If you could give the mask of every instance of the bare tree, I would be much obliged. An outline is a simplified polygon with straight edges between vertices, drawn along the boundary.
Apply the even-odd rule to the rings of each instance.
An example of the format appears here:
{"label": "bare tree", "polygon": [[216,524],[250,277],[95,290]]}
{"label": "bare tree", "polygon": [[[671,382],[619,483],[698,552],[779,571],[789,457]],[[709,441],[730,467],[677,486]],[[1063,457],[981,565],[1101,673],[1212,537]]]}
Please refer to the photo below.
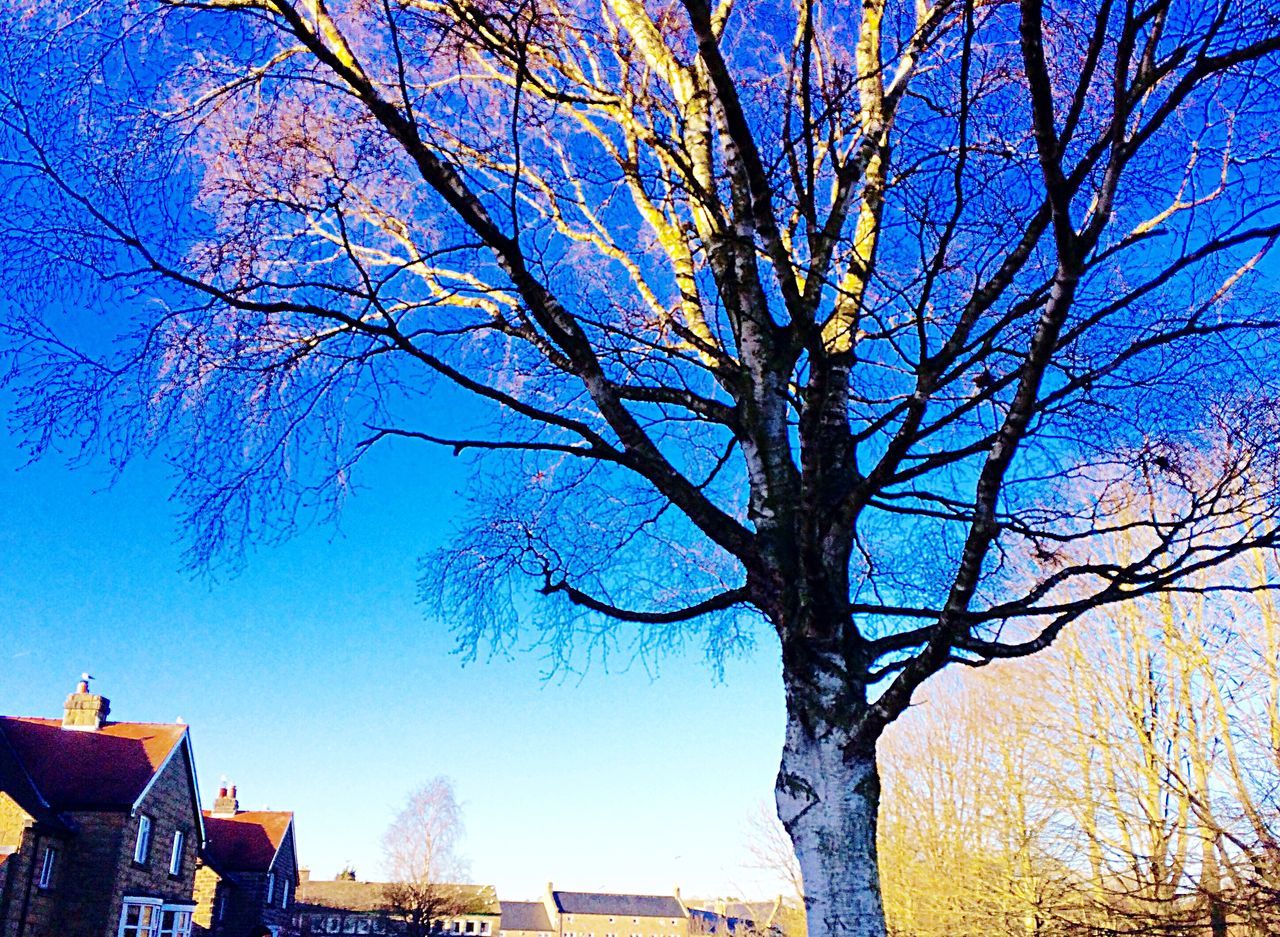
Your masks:
{"label": "bare tree", "polygon": [[[1092,616],[1038,662],[1018,661],[965,682],[937,681],[880,749],[887,784],[880,847],[888,917],[892,932],[917,937],[980,935],[1206,934],[1217,937],[1274,932],[1276,831],[1280,818],[1280,767],[1275,746],[1276,616],[1269,586],[1278,579],[1273,558],[1259,556],[1217,571],[1202,592],[1151,597]],[[1239,595],[1213,595],[1213,586],[1229,580],[1243,587]]]}
{"label": "bare tree", "polygon": [[404,923],[408,937],[427,937],[434,922],[478,910],[477,889],[462,885],[460,881],[465,877],[465,863],[457,852],[463,830],[461,810],[455,798],[451,782],[446,777],[436,777],[411,793],[403,809],[396,815],[383,836],[384,865],[391,880],[384,887],[384,901],[392,918]]}
{"label": "bare tree", "polygon": [[[0,82],[4,265],[18,422],[36,453],[67,437],[118,459],[147,446],[173,446],[194,562],[203,564],[246,537],[278,535],[340,499],[363,452],[390,440],[479,454],[474,510],[423,586],[457,624],[463,646],[512,640],[511,590],[532,585],[544,595],[535,623],[558,659],[611,647],[624,626],[642,652],[700,637],[713,657],[735,649],[764,621],[780,646],[788,715],[775,800],[802,866],[812,936],[884,934],[876,860],[877,740],[938,670],[1038,652],[1087,610],[1165,591],[1275,537],[1277,310],[1260,273],[1280,231],[1274,101],[1280,21],[1271,0],[738,0],[348,0],[192,0],[32,4],[8,0]],[[75,313],[102,309],[120,338],[108,344]],[[1160,482],[1156,511],[1128,521],[1125,507]]]}
{"label": "bare tree", "polygon": [[761,803],[756,811],[749,816],[744,845],[744,866],[753,876],[752,890],[744,890],[743,894],[762,895],[758,885],[781,886],[782,890],[777,899],[776,911],[769,925],[786,937],[802,937],[807,932],[803,877],[792,842],[777,816],[776,810],[771,804]]}

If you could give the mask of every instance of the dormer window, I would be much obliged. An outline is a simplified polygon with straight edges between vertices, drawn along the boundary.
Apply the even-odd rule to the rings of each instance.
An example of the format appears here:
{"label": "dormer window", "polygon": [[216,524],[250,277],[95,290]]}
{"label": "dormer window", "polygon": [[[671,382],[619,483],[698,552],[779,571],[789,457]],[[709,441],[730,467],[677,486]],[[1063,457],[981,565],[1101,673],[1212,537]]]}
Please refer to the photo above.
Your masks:
{"label": "dormer window", "polygon": [[134,862],[140,865],[148,864],[151,843],[152,819],[143,813],[139,818],[139,823],[133,858]]}
{"label": "dormer window", "polygon": [[265,904],[269,906],[272,902],[274,897],[275,883],[275,877],[274,873],[268,873],[266,885],[266,895]]}

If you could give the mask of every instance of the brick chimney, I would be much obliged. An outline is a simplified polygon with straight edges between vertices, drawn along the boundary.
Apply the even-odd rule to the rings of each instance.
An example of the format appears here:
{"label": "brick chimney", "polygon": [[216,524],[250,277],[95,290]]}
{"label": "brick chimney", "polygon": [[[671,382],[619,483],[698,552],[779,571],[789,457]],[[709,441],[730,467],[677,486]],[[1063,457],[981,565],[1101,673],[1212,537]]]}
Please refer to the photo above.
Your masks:
{"label": "brick chimney", "polygon": [[93,678],[86,672],[82,677],[75,691],[66,698],[62,728],[71,730],[94,731],[100,729],[110,711],[110,702],[107,698],[89,692],[89,681]]}
{"label": "brick chimney", "polygon": [[214,802],[211,817],[234,817],[238,811],[237,789],[235,785],[228,786],[224,784],[219,788],[217,797]]}

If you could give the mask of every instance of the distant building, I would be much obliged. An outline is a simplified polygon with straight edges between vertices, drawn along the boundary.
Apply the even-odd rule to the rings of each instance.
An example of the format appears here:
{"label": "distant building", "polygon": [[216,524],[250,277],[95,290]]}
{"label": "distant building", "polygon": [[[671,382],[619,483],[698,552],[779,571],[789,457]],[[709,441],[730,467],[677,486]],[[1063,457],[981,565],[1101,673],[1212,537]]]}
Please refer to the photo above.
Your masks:
{"label": "distant building", "polygon": [[673,895],[645,895],[557,891],[549,882],[542,901],[554,937],[690,937],[689,916],[677,889]]}
{"label": "distant building", "polygon": [[[358,881],[346,878],[329,881],[312,880],[304,871],[298,890],[293,923],[303,937],[334,934],[404,934],[407,928],[388,911],[385,891],[388,883]],[[454,890],[462,895],[470,911],[432,921],[431,933],[440,937],[496,937],[499,931],[500,911],[494,890],[488,886],[441,884],[442,888]]]}
{"label": "distant building", "polygon": [[256,937],[265,930],[275,937],[298,937],[293,906],[298,882],[298,869],[292,812],[240,810],[235,787],[221,787],[212,810],[203,812],[207,841],[195,878],[196,913],[195,933],[209,937]]}
{"label": "distant building", "polygon": [[774,937],[782,933],[782,917],[785,906],[780,896],[773,901],[749,902],[718,900],[705,902],[692,900],[687,906],[690,918],[690,934],[695,937]]}
{"label": "distant building", "polygon": [[197,855],[204,833],[189,733],[185,725],[108,721],[110,701],[89,691],[88,675],[65,701],[63,720],[28,717],[0,717],[0,937],[190,937],[194,906],[192,896]]}
{"label": "distant building", "polygon": [[500,901],[500,937],[551,937],[555,934],[545,902],[507,901]]}

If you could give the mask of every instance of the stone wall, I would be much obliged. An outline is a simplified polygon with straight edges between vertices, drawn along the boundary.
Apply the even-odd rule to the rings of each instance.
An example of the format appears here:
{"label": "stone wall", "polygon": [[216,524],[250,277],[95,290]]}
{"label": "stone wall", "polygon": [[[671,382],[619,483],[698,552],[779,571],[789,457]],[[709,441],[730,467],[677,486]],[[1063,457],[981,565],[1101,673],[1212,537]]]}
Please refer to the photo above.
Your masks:
{"label": "stone wall", "polygon": [[[61,933],[55,926],[55,915],[60,897],[67,883],[67,845],[59,838],[38,833],[34,828],[28,827],[21,832],[16,851],[5,862],[0,881],[0,937],[61,937]],[[38,882],[46,850],[51,845],[56,851],[56,858],[48,888],[41,889]]]}
{"label": "stone wall", "polygon": [[[139,806],[139,816],[113,811],[74,812],[71,816],[77,830],[67,884],[60,904],[58,937],[116,937],[124,897],[152,898],[172,903],[189,905],[192,901],[199,836],[185,746],[180,747],[169,761]],[[151,846],[147,862],[140,865],[132,860],[142,813],[151,817]],[[175,829],[184,831],[182,869],[178,876],[168,874]]]}

